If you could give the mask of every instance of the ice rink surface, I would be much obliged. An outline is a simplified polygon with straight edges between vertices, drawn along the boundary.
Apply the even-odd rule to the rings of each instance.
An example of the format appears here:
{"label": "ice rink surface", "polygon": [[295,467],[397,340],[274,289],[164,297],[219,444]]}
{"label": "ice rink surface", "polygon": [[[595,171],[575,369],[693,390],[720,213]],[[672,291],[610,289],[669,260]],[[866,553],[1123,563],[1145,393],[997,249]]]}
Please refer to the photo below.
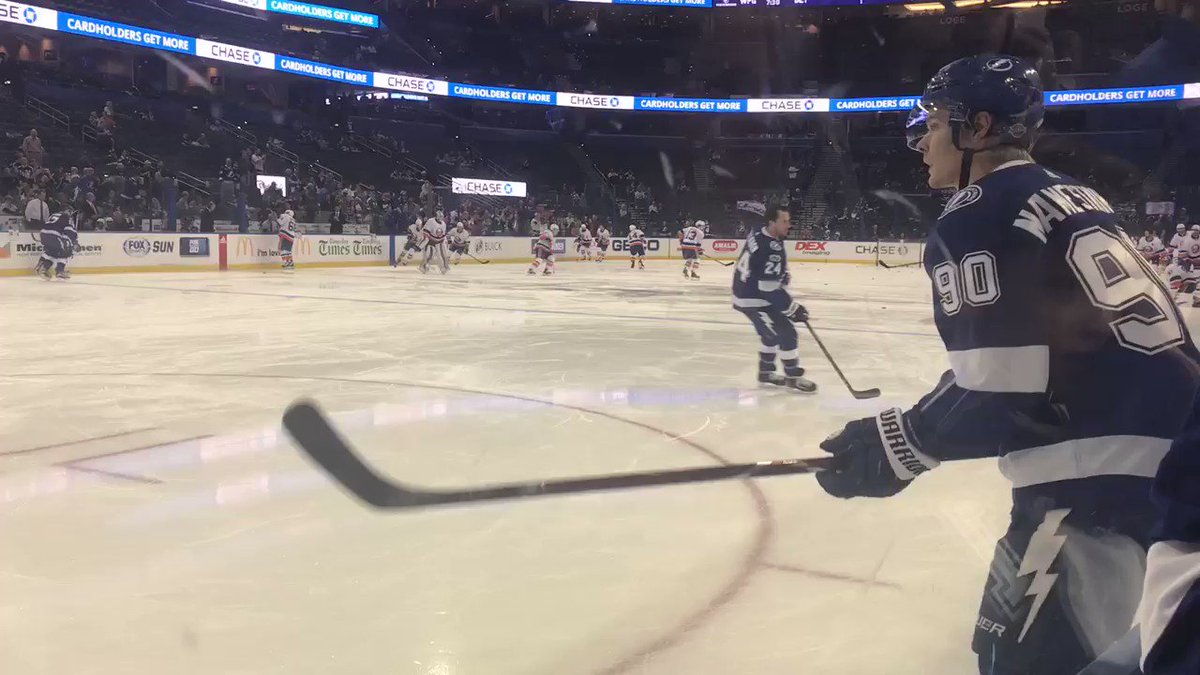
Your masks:
{"label": "ice rink surface", "polygon": [[0,670],[15,674],[323,674],[521,675],[608,674],[961,674],[974,672],[970,638],[994,540],[1004,532],[1008,487],[991,460],[943,465],[891,500],[835,501],[806,476],[636,490],[401,513],[374,512],[355,502],[307,462],[278,427],[282,410],[296,398],[312,397],[332,413],[341,430],[374,465],[418,486],[445,487],[821,455],[816,444],[845,422],[893,405],[911,406],[948,366],[931,318],[928,284],[921,270],[797,264],[792,286],[855,386],[883,388],[880,400],[854,401],[804,332],[801,362],[822,390],[811,397],[755,387],[756,336],[728,301],[731,270],[705,262],[699,282],[682,279],[678,263],[654,262],[643,272],[612,263],[564,263],[555,277],[527,277],[523,265],[460,266],[444,277],[407,267],[161,275],[78,275],[68,283],[16,278],[0,282]]}

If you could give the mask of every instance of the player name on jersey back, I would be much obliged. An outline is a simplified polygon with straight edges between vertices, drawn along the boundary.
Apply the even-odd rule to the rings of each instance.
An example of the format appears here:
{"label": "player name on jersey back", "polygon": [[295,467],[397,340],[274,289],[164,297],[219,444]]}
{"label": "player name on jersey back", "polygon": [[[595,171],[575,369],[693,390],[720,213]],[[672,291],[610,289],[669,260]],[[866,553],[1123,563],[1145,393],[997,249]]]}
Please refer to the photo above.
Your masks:
{"label": "player name on jersey back", "polygon": [[1113,210],[1106,200],[1094,190],[1085,186],[1069,184],[1057,184],[1041,189],[1030,196],[1024,207],[1019,213],[1014,225],[1029,232],[1044,242],[1055,225],[1074,215],[1090,211],[1112,214]]}

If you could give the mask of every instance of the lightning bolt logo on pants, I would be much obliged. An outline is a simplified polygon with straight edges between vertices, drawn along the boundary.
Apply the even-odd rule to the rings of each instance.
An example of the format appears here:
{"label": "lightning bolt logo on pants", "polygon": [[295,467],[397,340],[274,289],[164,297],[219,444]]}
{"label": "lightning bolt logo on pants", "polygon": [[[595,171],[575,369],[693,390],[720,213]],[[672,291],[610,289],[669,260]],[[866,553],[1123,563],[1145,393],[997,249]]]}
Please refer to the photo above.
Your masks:
{"label": "lightning bolt logo on pants", "polygon": [[1034,597],[1026,620],[1017,641],[1021,642],[1032,625],[1059,575],[1048,572],[1057,557],[1066,540],[1066,535],[1059,534],[1058,530],[1071,509],[1056,509],[1047,512],[1043,520],[1031,538],[1017,575],[1021,577],[1030,574],[1034,574],[1025,595]]}

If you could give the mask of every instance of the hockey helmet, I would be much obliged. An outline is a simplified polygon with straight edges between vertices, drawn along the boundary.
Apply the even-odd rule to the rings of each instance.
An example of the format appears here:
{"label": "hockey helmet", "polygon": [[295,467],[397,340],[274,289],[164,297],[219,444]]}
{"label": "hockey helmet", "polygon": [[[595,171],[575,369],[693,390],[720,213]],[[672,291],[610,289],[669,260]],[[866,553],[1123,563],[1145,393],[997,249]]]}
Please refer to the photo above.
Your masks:
{"label": "hockey helmet", "polygon": [[962,147],[964,137],[975,131],[975,116],[985,112],[991,114],[994,120],[988,135],[996,140],[989,147],[1012,146],[1028,150],[1034,144],[1036,131],[1045,119],[1044,89],[1040,76],[1032,66],[1017,57],[1002,55],[976,55],[956,60],[942,67],[927,84],[918,107],[929,115],[945,111],[954,147],[963,152],[960,189],[966,186],[975,149]]}

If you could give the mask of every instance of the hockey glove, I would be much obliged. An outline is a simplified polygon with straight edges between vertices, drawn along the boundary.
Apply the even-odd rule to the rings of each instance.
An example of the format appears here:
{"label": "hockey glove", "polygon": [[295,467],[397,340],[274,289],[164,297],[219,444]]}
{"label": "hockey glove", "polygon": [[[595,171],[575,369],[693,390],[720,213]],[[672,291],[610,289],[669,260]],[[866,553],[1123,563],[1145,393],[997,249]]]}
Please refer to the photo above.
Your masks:
{"label": "hockey glove", "polygon": [[797,303],[793,302],[786,311],[785,314],[789,320],[795,323],[807,323],[809,316],[805,307]]}
{"label": "hockey glove", "polygon": [[835,456],[834,466],[816,474],[817,481],[829,495],[841,498],[864,497],[888,497],[898,493],[908,486],[916,476],[937,466],[940,462],[920,451],[910,425],[898,407],[881,412],[877,417],[852,421],[841,431],[826,439],[819,447]]}

